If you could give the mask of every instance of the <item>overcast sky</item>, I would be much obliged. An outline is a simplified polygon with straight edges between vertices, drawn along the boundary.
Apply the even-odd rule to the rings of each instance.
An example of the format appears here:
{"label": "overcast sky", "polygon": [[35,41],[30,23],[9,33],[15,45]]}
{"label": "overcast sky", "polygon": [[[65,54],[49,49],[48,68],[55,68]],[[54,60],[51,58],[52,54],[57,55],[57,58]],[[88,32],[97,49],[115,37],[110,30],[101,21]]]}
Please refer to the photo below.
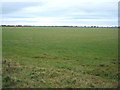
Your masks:
{"label": "overcast sky", "polygon": [[2,6],[2,18],[0,18],[1,21],[2,19],[2,24],[10,24],[19,25],[17,24],[26,25],[70,25],[75,26],[73,25],[82,26],[87,25],[87,26],[91,25],[104,26],[117,26],[118,22],[118,1],[120,0],[3,0],[2,2],[1,0]]}

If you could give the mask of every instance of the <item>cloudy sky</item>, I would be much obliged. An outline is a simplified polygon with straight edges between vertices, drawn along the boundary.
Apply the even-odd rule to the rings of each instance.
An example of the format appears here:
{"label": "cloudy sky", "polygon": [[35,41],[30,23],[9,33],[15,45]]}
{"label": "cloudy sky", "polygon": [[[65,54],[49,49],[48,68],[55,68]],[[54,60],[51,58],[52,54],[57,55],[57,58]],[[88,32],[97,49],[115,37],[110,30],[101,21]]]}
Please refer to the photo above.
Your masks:
{"label": "cloudy sky", "polygon": [[20,24],[21,25],[59,25],[57,26],[63,25],[82,26],[86,25],[89,26],[93,25],[102,26],[117,26],[118,22],[117,23],[118,17],[118,1],[120,0],[3,0],[2,2],[1,0],[2,10],[2,16],[0,19],[1,21],[2,19],[2,24],[8,24],[12,25],[12,24],[16,25]]}

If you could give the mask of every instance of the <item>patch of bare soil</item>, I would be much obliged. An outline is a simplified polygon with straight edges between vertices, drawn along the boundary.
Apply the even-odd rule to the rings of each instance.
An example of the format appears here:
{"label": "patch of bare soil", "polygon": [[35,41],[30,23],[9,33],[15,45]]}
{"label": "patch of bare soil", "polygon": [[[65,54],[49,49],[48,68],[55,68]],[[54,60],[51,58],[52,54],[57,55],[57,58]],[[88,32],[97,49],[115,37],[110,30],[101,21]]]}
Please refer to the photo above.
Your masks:
{"label": "patch of bare soil", "polygon": [[47,54],[40,54],[42,55],[34,56],[32,57],[35,58],[43,58],[56,59],[57,57],[58,56]]}

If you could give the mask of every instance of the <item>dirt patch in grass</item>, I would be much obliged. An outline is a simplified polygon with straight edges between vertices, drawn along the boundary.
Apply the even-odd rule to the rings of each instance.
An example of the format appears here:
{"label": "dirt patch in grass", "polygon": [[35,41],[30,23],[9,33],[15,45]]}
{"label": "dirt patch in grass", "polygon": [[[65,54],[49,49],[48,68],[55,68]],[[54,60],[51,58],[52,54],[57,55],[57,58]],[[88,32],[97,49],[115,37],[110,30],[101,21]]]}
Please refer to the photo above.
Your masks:
{"label": "dirt patch in grass", "polygon": [[4,59],[3,60],[3,71],[4,69],[3,75],[7,73],[16,73],[22,70],[22,69],[19,63],[13,62],[12,60]]}
{"label": "dirt patch in grass", "polygon": [[31,57],[34,58],[38,59],[36,58],[48,59],[59,59],[57,58],[64,60],[71,60],[69,58],[65,57],[59,57],[55,55],[47,54],[41,54],[39,55]]}
{"label": "dirt patch in grass", "polygon": [[42,54],[40,55],[31,57],[34,58],[46,58],[53,59],[57,59],[57,56],[48,54]]}
{"label": "dirt patch in grass", "polygon": [[[11,61],[13,60],[7,59],[3,59],[2,61],[3,69],[2,67],[3,71],[2,69],[3,73],[2,72],[3,80],[2,78],[3,85],[2,83],[3,87],[10,87],[15,85],[20,82],[21,82],[21,80],[16,78],[17,77],[13,76],[16,72],[17,73],[21,72],[23,69],[19,63],[15,62]],[[12,76],[11,76],[11,75],[12,75]]]}

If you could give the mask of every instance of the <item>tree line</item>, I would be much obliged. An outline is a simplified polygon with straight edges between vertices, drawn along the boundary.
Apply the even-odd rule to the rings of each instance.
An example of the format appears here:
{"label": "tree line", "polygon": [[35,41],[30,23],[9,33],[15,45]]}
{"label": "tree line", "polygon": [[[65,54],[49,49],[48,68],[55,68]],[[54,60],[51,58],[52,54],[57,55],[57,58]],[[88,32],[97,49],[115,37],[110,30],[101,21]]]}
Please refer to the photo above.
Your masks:
{"label": "tree line", "polygon": [[[78,27],[91,28],[97,28],[101,27],[105,28],[109,28],[109,26],[105,27],[101,26],[40,26],[28,25],[0,25],[0,26],[5,27]],[[115,26],[111,26],[111,28],[120,28],[120,27]]]}

